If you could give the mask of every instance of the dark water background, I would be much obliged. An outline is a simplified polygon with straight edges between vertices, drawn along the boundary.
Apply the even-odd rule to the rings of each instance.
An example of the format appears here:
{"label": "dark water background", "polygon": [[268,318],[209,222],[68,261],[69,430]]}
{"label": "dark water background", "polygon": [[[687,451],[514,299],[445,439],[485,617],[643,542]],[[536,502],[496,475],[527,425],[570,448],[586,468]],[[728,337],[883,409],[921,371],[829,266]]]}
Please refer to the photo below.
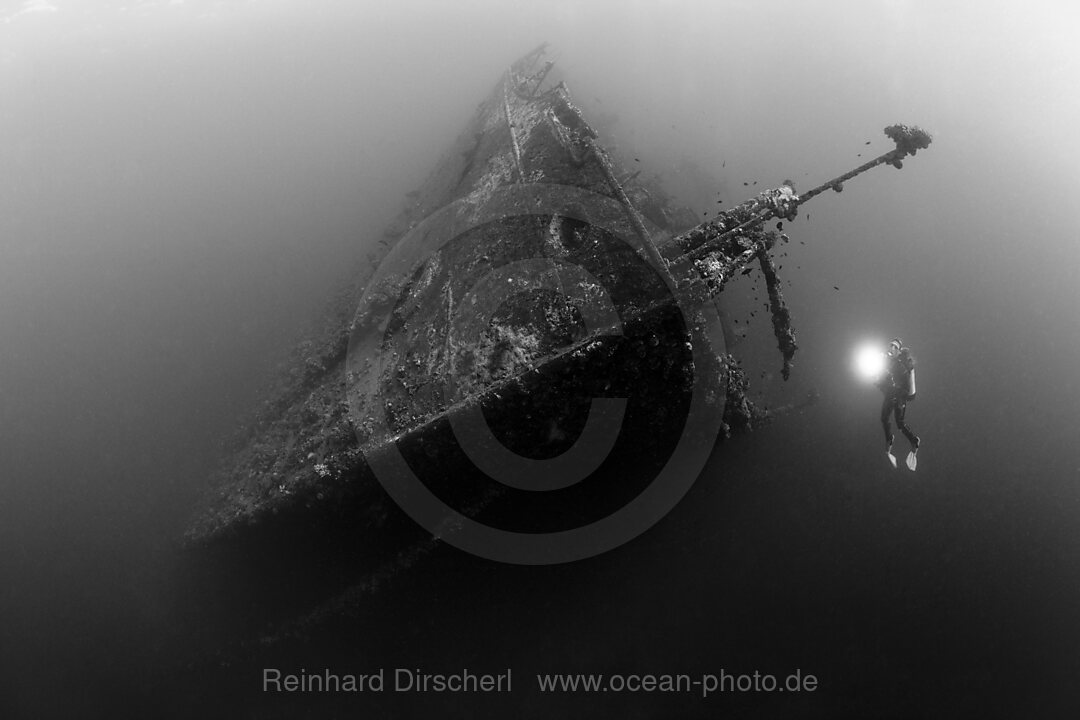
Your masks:
{"label": "dark water background", "polygon": [[[794,241],[783,264],[801,347],[793,380],[755,377],[767,403],[784,404],[817,389],[823,400],[723,449],[677,509],[646,535],[603,557],[557,568],[505,568],[441,549],[371,601],[370,615],[350,632],[268,653],[284,667],[516,669],[513,696],[464,700],[477,716],[843,716],[1060,716],[1080,705],[1080,530],[1078,248],[1071,197],[1078,178],[1077,11],[1063,3],[768,3],[454,4],[246,3],[0,3],[0,540],[0,717],[300,717],[446,714],[446,696],[331,699],[259,697],[255,669],[192,641],[191,592],[178,569],[177,541],[226,437],[259,396],[260,380],[364,253],[363,230],[386,224],[440,156],[508,62],[545,39],[580,104],[624,157],[636,157],[700,212],[735,201],[791,176],[803,189],[890,148],[879,128],[895,122],[918,123],[935,134],[935,144],[897,171],[883,167],[812,203],[788,229]],[[538,696],[526,680],[533,672],[787,672],[798,667],[822,679],[814,696]],[[877,392],[852,378],[848,358],[856,342],[899,334],[919,357],[919,393],[908,419],[925,441],[918,474],[892,471],[881,455]],[[779,368],[768,329],[759,321],[743,349],[753,367]],[[749,280],[728,289],[734,312],[749,310]]]}

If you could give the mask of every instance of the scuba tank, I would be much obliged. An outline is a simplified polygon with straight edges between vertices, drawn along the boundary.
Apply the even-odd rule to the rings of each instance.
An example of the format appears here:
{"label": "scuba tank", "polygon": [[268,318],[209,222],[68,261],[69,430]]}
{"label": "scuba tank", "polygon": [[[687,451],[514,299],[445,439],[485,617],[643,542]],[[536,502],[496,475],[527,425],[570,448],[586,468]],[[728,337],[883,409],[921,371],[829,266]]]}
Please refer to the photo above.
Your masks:
{"label": "scuba tank", "polygon": [[903,347],[900,352],[898,358],[899,363],[906,371],[905,384],[907,392],[907,400],[913,399],[916,394],[915,367],[915,361],[908,348]]}

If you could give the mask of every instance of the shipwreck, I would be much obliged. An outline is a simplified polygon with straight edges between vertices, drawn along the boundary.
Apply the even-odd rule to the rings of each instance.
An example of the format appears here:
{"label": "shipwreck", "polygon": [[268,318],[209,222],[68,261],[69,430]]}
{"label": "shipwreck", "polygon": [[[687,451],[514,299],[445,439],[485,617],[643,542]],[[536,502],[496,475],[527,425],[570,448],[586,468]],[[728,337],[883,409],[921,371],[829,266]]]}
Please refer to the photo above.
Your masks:
{"label": "shipwreck", "polygon": [[[771,252],[789,240],[782,227],[807,201],[880,164],[895,166],[931,143],[929,134],[901,124],[884,129],[896,148],[800,195],[790,181],[763,191],[703,222],[618,162],[603,146],[563,82],[553,82],[542,46],[511,65],[426,182],[406,197],[406,206],[392,225],[362,240],[375,251],[354,286],[340,292],[321,332],[298,346],[293,362],[226,455],[206,501],[186,531],[186,545],[198,554],[227,557],[246,568],[244,577],[278,575],[283,563],[302,565],[334,548],[338,562],[312,585],[311,597],[320,601],[358,582],[368,588],[443,542],[512,562],[558,562],[599,552],[618,541],[608,536],[559,545],[559,539],[592,528],[638,502],[665,471],[683,474],[673,483],[693,483],[695,463],[723,439],[751,428],[766,415],[748,400],[746,374],[730,353],[718,304],[729,279],[755,266],[763,273],[784,378],[791,372],[798,344]],[[680,497],[678,489],[648,499],[660,510]]]}

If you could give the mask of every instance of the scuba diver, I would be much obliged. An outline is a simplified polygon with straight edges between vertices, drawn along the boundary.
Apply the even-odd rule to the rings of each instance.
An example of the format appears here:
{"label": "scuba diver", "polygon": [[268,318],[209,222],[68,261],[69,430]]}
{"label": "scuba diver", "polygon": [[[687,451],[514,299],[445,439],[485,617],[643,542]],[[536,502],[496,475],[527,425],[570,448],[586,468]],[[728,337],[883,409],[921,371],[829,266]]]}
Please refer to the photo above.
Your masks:
{"label": "scuba diver", "polygon": [[887,447],[887,456],[893,467],[897,466],[896,457],[891,453],[894,437],[891,431],[889,418],[890,412],[894,415],[897,426],[912,446],[906,458],[906,464],[909,470],[914,471],[917,465],[917,454],[920,444],[920,438],[914,434],[905,422],[906,404],[916,395],[915,376],[915,360],[899,338],[895,338],[890,341],[886,354],[886,369],[876,385],[884,394],[881,416]]}

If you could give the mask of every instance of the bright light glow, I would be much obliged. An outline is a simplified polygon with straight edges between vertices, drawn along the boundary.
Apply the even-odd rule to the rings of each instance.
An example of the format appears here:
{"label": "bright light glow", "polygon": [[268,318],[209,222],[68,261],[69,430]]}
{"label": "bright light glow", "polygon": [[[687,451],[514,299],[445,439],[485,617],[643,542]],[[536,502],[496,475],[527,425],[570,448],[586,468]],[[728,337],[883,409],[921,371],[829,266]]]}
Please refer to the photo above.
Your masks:
{"label": "bright light glow", "polygon": [[886,366],[886,357],[880,344],[864,344],[856,349],[854,357],[854,368],[859,377],[867,381],[876,381],[883,373]]}

